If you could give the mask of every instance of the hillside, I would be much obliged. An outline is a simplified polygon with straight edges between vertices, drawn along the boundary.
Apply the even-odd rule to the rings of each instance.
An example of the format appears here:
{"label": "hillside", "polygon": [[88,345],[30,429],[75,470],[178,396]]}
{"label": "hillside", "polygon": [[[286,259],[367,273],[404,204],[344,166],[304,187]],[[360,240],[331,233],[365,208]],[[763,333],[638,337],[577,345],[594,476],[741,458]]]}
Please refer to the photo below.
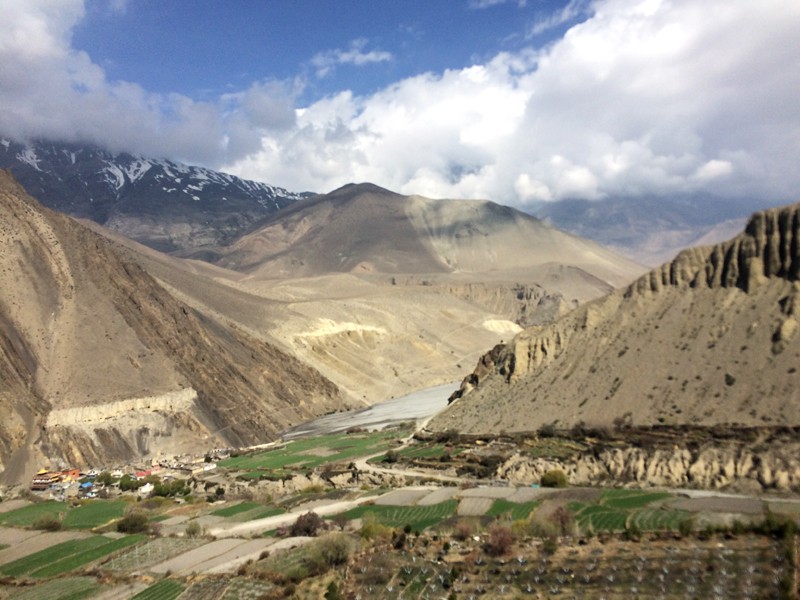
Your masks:
{"label": "hillside", "polygon": [[110,152],[89,146],[41,141],[24,145],[7,139],[0,139],[0,168],[10,169],[27,191],[49,208],[77,217],[89,219],[139,242],[165,252],[177,252],[227,243],[272,213],[305,196],[263,183],[245,180],[228,174],[166,160]]}
{"label": "hillside", "polygon": [[44,459],[78,465],[107,465],[139,456],[205,450],[210,447],[260,443],[270,439],[281,429],[343,405],[335,385],[290,355],[226,322],[201,313],[178,300],[135,262],[123,257],[122,249],[71,219],[42,207],[21,188],[7,171],[0,171],[0,408],[4,417],[0,426],[0,459],[6,480],[17,480],[39,467]]}
{"label": "hillside", "polygon": [[766,210],[751,216],[744,233],[723,244],[687,250],[628,286],[579,308],[549,326],[527,328],[507,344],[499,345],[481,358],[475,371],[464,380],[450,407],[429,425],[435,430],[457,429],[466,432],[531,431],[550,424],[565,429],[582,422],[590,426],[631,425],[721,424],[797,426],[800,422],[800,213],[800,203],[783,208]]}
{"label": "hillside", "polygon": [[300,201],[277,213],[261,226],[237,240],[218,262],[221,266],[247,273],[255,278],[274,279],[290,276],[315,276],[329,273],[380,274],[484,274],[535,268],[545,265],[563,265],[580,269],[583,280],[593,279],[597,289],[626,283],[643,270],[638,265],[611,252],[592,242],[561,232],[526,214],[488,201],[436,200],[413,196],[403,196],[370,184],[351,184],[327,194]]}

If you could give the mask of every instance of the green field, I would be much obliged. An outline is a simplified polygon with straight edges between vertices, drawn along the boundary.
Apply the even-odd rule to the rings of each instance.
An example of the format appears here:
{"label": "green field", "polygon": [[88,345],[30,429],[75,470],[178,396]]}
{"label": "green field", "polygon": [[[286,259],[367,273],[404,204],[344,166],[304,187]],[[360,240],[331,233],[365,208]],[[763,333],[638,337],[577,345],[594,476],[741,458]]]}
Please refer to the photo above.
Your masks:
{"label": "green field", "polygon": [[503,515],[509,515],[512,520],[516,520],[527,519],[533,510],[541,504],[541,501],[533,501],[522,503],[511,502],[503,499],[499,499],[494,501],[486,514],[488,516],[497,517]]}
{"label": "green field", "polygon": [[9,563],[0,567],[0,574],[16,577],[25,575],[38,578],[49,577],[66,573],[90,563],[105,556],[146,539],[144,535],[135,535],[114,539],[103,536],[98,535],[87,538],[67,541]]}
{"label": "green field", "polygon": [[180,582],[174,580],[164,579],[150,586],[141,592],[132,597],[132,600],[173,600],[182,594],[184,587]]}
{"label": "green field", "polygon": [[671,498],[672,494],[665,492],[649,492],[638,490],[615,489],[603,490],[600,500],[600,503],[613,508],[626,509],[642,508],[650,503]]}
{"label": "green field", "polygon": [[648,505],[673,497],[667,492],[650,492],[638,490],[613,490],[604,490],[596,504],[570,503],[569,508],[575,516],[576,522],[583,531],[622,531],[628,529],[637,529],[643,531],[650,531],[670,529],[675,531],[681,522],[689,518],[690,514],[685,511],[657,508]]}
{"label": "green field", "polygon": [[74,578],[61,578],[19,591],[15,591],[12,597],[16,600],[80,600],[91,597],[102,589],[94,577],[76,577]]}
{"label": "green field", "polygon": [[348,434],[336,434],[293,441],[279,448],[245,456],[234,457],[220,461],[219,466],[224,468],[249,472],[250,477],[257,477],[260,473],[267,474],[271,471],[283,472],[288,469],[309,470],[327,463],[347,461],[362,456],[386,450],[398,435],[396,431]]}
{"label": "green field", "polygon": [[37,503],[4,513],[0,513],[0,524],[13,527],[30,527],[39,520],[43,518],[52,518],[61,519],[64,514],[69,510],[66,503],[53,501],[44,501],[46,502]]}
{"label": "green field", "polygon": [[237,521],[248,521],[282,514],[286,511],[282,508],[272,506],[268,506],[253,502],[242,502],[242,503],[220,509],[209,513],[212,515],[230,518]]}
{"label": "green field", "polygon": [[97,500],[88,502],[76,508],[70,508],[65,502],[47,501],[34,504],[0,514],[0,524],[13,527],[32,527],[39,519],[52,518],[62,520],[62,527],[74,529],[91,529],[122,517],[125,509],[130,503],[123,501],[111,501]]}
{"label": "green field", "polygon": [[82,529],[91,529],[120,518],[124,515],[125,508],[131,504],[124,501],[113,501],[95,500],[68,511],[65,516],[62,525],[67,528]]}
{"label": "green field", "polygon": [[402,527],[409,525],[415,530],[419,531],[438,524],[442,521],[455,515],[458,504],[456,500],[448,500],[437,504],[425,506],[407,506],[362,505],[344,513],[345,517],[349,519],[361,518],[368,514],[373,514],[380,523],[392,527]]}

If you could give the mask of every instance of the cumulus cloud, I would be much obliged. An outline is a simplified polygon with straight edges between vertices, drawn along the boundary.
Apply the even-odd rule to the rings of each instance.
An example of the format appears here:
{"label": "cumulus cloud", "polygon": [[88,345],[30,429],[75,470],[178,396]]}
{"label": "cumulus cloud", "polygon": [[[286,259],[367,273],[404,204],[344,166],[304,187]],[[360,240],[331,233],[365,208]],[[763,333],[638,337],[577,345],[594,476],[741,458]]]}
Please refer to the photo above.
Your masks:
{"label": "cumulus cloud", "polygon": [[[667,195],[704,191],[724,195],[790,200],[800,188],[800,108],[795,97],[800,85],[800,4],[793,0],[705,0],[597,0],[584,20],[545,48],[532,48],[498,54],[482,64],[406,78],[365,97],[344,90],[304,106],[297,105],[303,83],[262,81],[207,103],[176,95],[153,94],[134,83],[110,81],[88,55],[70,48],[70,32],[84,15],[80,0],[10,2],[1,0],[4,18],[0,23],[0,133],[23,138],[43,137],[96,143],[118,149],[197,162],[298,190],[327,191],[350,181],[370,181],[398,191],[440,197],[483,197],[522,207],[530,202],[575,197],[595,199],[610,196]],[[362,39],[346,49],[317,55],[312,65],[324,76],[341,64],[363,65],[393,59],[388,52],[369,50]],[[575,1],[540,27],[552,26],[585,5]]]}
{"label": "cumulus cloud", "polygon": [[269,149],[228,167],[247,175],[270,175],[294,186],[327,190],[351,180],[369,180],[403,192],[443,196],[485,197],[520,206],[533,201],[578,197],[594,199],[610,196],[667,195],[705,191],[722,195],[791,198],[800,183],[795,163],[800,153],[800,107],[795,100],[800,81],[799,3],[773,0],[762,3],[715,1],[608,0],[594,3],[592,15],[548,48],[498,55],[488,63],[459,70],[425,74],[399,82],[371,96],[329,98],[304,110],[292,132],[263,140]]}
{"label": "cumulus cloud", "polygon": [[310,62],[315,69],[318,77],[325,77],[332,73],[336,66],[343,65],[347,65],[362,66],[374,63],[386,62],[392,60],[392,54],[385,51],[376,50],[364,51],[369,40],[363,39],[352,40],[347,50],[337,49],[328,51],[314,55]]}

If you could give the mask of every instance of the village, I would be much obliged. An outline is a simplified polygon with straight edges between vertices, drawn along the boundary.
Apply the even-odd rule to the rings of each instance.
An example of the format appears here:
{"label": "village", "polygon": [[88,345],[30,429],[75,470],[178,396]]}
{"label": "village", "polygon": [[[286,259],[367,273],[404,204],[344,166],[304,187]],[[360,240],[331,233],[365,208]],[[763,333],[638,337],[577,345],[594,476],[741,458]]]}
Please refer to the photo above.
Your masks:
{"label": "village", "polygon": [[[217,470],[217,461],[229,458],[232,449],[216,449],[203,455],[186,455],[173,457],[169,460],[164,458],[154,459],[148,464],[118,466],[108,469],[92,469],[85,471],[72,467],[58,470],[40,469],[33,477],[30,484],[30,491],[41,497],[59,501],[74,499],[112,498],[124,494],[131,494],[142,499],[152,495],[175,496],[178,503],[182,502],[181,496],[189,491],[185,484],[189,481],[197,483],[198,478],[212,474]],[[218,489],[223,489],[221,480],[216,482]]]}

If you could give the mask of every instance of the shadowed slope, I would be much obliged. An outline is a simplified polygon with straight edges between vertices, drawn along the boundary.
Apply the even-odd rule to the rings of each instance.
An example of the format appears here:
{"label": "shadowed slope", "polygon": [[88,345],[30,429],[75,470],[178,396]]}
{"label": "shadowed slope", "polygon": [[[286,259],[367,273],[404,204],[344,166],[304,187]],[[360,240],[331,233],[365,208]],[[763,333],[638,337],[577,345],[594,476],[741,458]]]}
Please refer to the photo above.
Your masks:
{"label": "shadowed slope", "polygon": [[5,417],[0,427],[4,479],[18,479],[36,467],[29,459],[36,452],[74,464],[106,464],[160,451],[205,451],[208,447],[261,442],[271,438],[279,429],[340,406],[338,389],[318,373],[278,349],[201,314],[175,299],[136,263],[123,259],[112,243],[66,217],[39,206],[5,171],[0,173],[0,405]]}

